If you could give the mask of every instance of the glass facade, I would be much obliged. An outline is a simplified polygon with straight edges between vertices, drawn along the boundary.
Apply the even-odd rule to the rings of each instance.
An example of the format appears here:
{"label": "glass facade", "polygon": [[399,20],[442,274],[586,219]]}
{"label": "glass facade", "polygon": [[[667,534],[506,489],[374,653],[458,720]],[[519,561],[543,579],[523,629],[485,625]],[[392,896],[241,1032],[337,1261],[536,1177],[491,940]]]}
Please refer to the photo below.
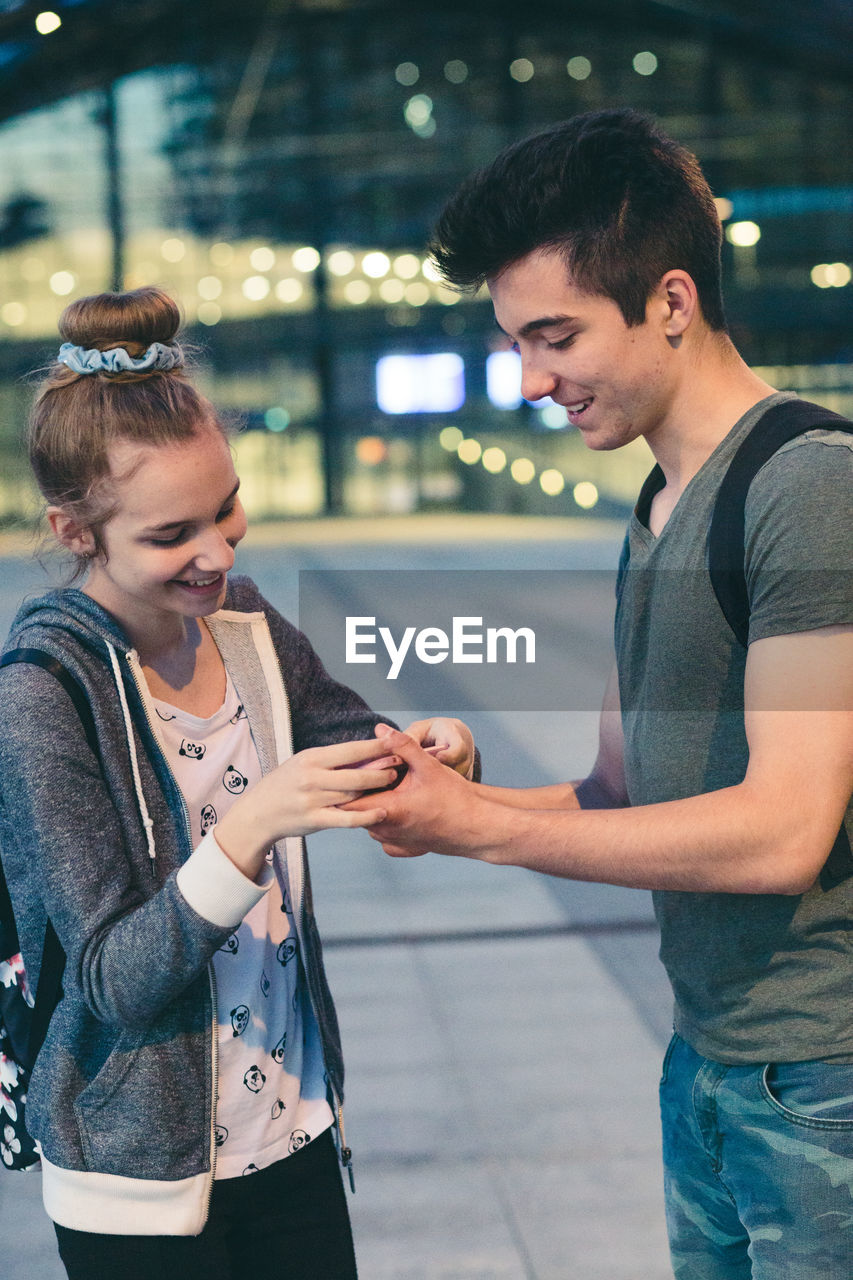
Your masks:
{"label": "glass facade", "polygon": [[[787,2],[757,26],[725,5],[631,6],[618,2],[517,10],[474,3],[393,9],[373,3],[305,3],[282,10],[249,0],[238,6],[195,0],[115,6],[79,0],[54,6],[59,25],[39,36],[34,6],[0,2],[0,57],[8,72],[0,100],[0,521],[18,521],[32,506],[18,441],[29,392],[20,375],[51,358],[58,314],[71,297],[123,284],[159,283],[173,291],[182,305],[204,385],[215,402],[244,426],[236,443],[253,513],[262,517],[454,508],[600,514],[624,507],[649,462],[643,448],[601,462],[542,407],[490,397],[486,360],[500,349],[487,299],[462,300],[437,282],[422,249],[437,212],[460,180],[506,143],[581,110],[622,104],[648,110],[700,156],[725,222],[726,295],[733,336],[746,358],[779,386],[792,386],[842,412],[853,409],[853,355],[849,335],[853,194],[848,165],[852,97],[849,58],[827,15]],[[378,362],[405,356],[453,357],[463,399],[424,403],[398,381],[383,401],[377,383]]]}

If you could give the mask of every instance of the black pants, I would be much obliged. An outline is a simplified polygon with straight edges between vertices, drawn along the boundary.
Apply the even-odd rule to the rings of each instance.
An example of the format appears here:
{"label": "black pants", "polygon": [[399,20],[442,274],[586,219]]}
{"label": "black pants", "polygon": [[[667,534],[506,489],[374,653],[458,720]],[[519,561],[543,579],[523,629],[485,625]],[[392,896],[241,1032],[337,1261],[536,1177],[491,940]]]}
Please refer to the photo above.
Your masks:
{"label": "black pants", "polygon": [[347,1204],[330,1130],[303,1149],[259,1173],[215,1182],[209,1220],[199,1236],[119,1236],[76,1231],[54,1224],[61,1257],[70,1280],[260,1280],[272,1274],[282,1280],[356,1280],[356,1267]]}

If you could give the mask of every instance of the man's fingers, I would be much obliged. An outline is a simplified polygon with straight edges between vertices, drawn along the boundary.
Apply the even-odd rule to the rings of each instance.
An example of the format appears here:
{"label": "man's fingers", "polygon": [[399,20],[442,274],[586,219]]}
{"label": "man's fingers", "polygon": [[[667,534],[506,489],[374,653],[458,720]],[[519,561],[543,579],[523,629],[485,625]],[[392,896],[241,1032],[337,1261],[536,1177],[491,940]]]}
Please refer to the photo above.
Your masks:
{"label": "man's fingers", "polygon": [[408,764],[415,764],[418,760],[422,760],[425,753],[418,743],[406,734],[385,725],[376,725],[376,731],[379,736],[381,732],[381,741],[385,742],[388,752],[395,754]]}
{"label": "man's fingers", "polygon": [[389,843],[382,843],[383,850],[388,856],[402,858],[409,858],[423,856],[429,851],[425,846],[412,846],[406,847]]}

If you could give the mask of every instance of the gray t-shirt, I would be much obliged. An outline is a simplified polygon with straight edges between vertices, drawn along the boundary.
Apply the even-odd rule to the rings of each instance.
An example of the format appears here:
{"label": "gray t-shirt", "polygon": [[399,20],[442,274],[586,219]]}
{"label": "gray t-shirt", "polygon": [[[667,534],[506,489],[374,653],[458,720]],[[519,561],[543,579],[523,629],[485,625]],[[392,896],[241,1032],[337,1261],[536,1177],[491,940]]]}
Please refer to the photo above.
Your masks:
{"label": "gray t-shirt", "polygon": [[[734,638],[714,595],[707,570],[707,536],[717,491],[738,446],[766,408],[791,396],[779,393],[759,403],[738,422],[690,482],[658,538],[633,514],[627,533],[628,569],[619,576],[616,643],[625,745],[626,779],[631,805],[644,805],[697,795],[740,783],[749,759],[743,719],[744,651]],[[658,891],[653,898],[662,936],[661,955],[675,992],[675,1028],[697,1051],[712,1059],[733,1064],[835,1057],[853,1060],[853,936],[853,866],[831,859],[817,883],[802,897]],[[853,622],[853,435],[817,430],[788,443],[768,461],[753,481],[746,505],[746,573],[751,605],[750,640]],[[853,803],[846,816],[847,833],[853,838]]]}

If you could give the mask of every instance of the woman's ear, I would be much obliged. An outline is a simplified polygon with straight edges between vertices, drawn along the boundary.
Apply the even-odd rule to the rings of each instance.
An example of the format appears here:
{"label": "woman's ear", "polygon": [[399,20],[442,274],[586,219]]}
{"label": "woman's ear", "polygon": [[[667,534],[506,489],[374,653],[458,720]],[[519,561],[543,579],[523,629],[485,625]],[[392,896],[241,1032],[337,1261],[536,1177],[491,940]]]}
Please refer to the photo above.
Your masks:
{"label": "woman's ear", "polygon": [[65,508],[58,506],[48,506],[46,513],[48,522],[54,536],[63,547],[74,555],[83,558],[90,558],[96,554],[97,546],[94,534],[89,528],[81,524],[78,519]]}

